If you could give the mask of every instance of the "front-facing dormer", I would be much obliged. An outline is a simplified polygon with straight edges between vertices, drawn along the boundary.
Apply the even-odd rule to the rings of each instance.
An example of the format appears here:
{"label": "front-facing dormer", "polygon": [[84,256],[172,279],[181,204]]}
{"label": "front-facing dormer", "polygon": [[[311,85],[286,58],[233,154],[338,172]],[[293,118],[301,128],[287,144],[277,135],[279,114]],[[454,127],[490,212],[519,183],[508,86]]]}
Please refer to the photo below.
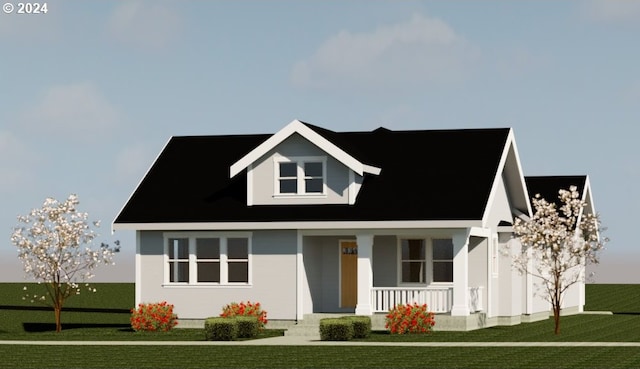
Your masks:
{"label": "front-facing dormer", "polygon": [[243,170],[247,170],[247,205],[337,204],[354,204],[365,174],[380,174],[380,168],[365,164],[354,157],[323,135],[334,133],[295,120],[248,153],[230,167],[230,176],[233,177]]}

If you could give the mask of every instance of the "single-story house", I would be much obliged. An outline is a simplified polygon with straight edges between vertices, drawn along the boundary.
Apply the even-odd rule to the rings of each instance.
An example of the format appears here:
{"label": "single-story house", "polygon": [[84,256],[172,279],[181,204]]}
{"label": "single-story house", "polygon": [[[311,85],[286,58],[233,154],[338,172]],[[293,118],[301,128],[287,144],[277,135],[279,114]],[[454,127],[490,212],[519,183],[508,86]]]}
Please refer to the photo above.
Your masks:
{"label": "single-story house", "polygon": [[[437,328],[466,330],[500,324],[511,324],[548,318],[550,307],[535,291],[533,278],[512,269],[509,256],[499,251],[508,243],[517,243],[512,230],[514,219],[532,216],[531,194],[540,193],[555,200],[558,190],[575,184],[593,207],[588,177],[524,177],[512,128],[393,131],[382,127],[369,132],[336,132],[295,120],[274,134],[171,137],[114,221],[113,230],[136,230],[135,279],[136,303],[166,300],[174,305],[180,320],[199,320],[219,314],[224,304],[249,300],[261,303],[271,320],[299,322],[314,313],[351,313],[369,315],[386,312],[397,303],[424,302],[436,315]],[[565,312],[581,312],[584,304],[584,284],[573,286],[564,302]]]}

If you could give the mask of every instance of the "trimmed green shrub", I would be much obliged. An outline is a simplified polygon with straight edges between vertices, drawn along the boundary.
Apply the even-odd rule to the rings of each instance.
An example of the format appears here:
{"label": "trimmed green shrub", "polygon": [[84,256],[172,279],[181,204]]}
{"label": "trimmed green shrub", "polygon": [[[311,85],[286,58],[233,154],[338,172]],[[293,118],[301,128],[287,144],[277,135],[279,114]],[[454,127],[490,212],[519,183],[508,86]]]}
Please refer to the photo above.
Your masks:
{"label": "trimmed green shrub", "polygon": [[348,320],[352,322],[354,332],[353,334],[353,338],[365,338],[369,336],[371,332],[371,318],[368,316],[344,316],[342,319]]}
{"label": "trimmed green shrub", "polygon": [[238,338],[254,338],[257,336],[260,329],[260,322],[257,316],[236,316],[229,319],[234,319],[237,321],[238,331]]}
{"label": "trimmed green shrub", "polygon": [[234,340],[238,338],[238,321],[233,318],[216,317],[212,317],[205,320],[205,336],[206,340],[219,341],[230,341]]}
{"label": "trimmed green shrub", "polygon": [[324,318],[320,320],[320,336],[321,340],[326,341],[345,341],[349,340],[353,338],[354,330],[353,325],[351,320],[344,319],[338,318]]}

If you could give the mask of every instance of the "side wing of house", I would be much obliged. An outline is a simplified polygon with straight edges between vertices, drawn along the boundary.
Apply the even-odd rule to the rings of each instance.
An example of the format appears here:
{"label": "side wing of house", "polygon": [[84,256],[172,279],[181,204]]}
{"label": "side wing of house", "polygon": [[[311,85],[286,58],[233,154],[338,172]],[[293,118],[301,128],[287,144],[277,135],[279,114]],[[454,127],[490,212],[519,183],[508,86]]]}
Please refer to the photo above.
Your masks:
{"label": "side wing of house", "polygon": [[[558,198],[560,189],[569,190],[571,186],[576,186],[583,200],[588,204],[583,210],[583,214],[588,213],[595,214],[595,208],[588,176],[584,175],[575,175],[573,176],[528,176],[525,178],[530,198],[534,198],[538,194],[547,201],[551,202],[555,202],[558,208],[563,205]],[[562,306],[566,313],[577,312],[583,311],[585,302],[585,268],[583,265],[579,270],[573,271],[569,271],[569,273],[578,272],[581,280],[567,289],[564,294]],[[578,220],[579,223],[582,213]]]}

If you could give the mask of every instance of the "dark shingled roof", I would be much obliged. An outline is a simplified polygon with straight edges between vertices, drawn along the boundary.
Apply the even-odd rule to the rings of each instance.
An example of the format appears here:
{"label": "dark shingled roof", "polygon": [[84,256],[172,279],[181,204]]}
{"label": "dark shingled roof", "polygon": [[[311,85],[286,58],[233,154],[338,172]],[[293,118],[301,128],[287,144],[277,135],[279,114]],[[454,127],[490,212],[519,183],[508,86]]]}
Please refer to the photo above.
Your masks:
{"label": "dark shingled roof", "polygon": [[114,223],[203,222],[339,221],[412,220],[478,220],[482,218],[509,132],[509,128],[491,129],[392,131],[385,129],[378,129],[371,132],[334,132],[308,124],[307,126],[363,163],[381,168],[380,175],[366,175],[355,205],[246,205],[246,170],[229,179],[229,167],[271,136],[268,135],[195,136],[172,138],[117,217]]}
{"label": "dark shingled roof", "polygon": [[563,205],[559,198],[559,190],[563,189],[568,190],[573,185],[577,186],[577,189],[582,197],[586,183],[587,175],[577,175],[575,176],[526,176],[525,180],[530,200],[538,194],[547,201],[555,203],[558,208]]}

